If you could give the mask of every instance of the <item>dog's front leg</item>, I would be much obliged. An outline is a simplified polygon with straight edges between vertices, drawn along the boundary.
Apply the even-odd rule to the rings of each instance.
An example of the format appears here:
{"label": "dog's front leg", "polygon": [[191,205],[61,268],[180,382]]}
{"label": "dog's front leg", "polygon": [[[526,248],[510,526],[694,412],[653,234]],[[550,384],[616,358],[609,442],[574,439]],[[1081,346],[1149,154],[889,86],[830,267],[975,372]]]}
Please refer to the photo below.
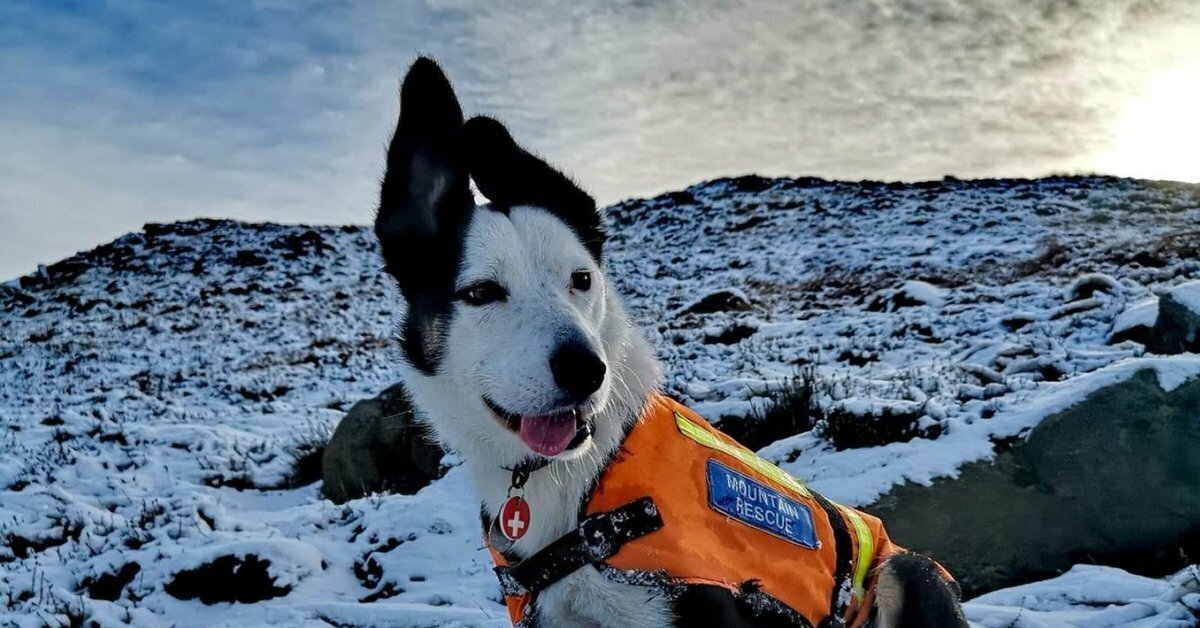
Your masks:
{"label": "dog's front leg", "polygon": [[671,605],[665,593],[654,588],[614,582],[606,578],[593,567],[587,565],[538,594],[539,626],[568,626],[574,628],[661,628],[671,625]]}

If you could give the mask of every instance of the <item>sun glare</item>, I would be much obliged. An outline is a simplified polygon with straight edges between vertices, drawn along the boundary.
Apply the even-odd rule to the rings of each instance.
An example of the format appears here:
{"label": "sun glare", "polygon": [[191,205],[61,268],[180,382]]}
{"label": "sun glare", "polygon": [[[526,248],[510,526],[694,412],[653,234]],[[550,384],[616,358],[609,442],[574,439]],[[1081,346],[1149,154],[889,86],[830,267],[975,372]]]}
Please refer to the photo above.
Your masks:
{"label": "sun glare", "polygon": [[1113,151],[1100,161],[1101,169],[1119,175],[1158,179],[1200,182],[1200,57],[1190,62],[1172,67],[1153,76],[1145,93],[1128,104],[1115,132]]}

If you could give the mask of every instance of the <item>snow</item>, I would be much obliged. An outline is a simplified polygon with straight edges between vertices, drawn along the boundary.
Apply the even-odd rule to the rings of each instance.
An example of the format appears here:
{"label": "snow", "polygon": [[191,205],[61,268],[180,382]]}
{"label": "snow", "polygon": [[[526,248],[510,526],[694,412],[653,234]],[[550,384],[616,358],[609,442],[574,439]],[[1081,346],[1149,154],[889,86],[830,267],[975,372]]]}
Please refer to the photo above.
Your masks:
{"label": "snow", "polygon": [[1110,338],[1139,327],[1152,328],[1157,321],[1159,310],[1158,297],[1150,297],[1130,304],[1115,320],[1110,334]]}
{"label": "snow", "polygon": [[1170,291],[1171,298],[1185,307],[1194,314],[1200,316],[1200,281],[1194,281],[1181,284],[1172,288]]}
{"label": "snow", "polygon": [[1029,584],[983,595],[965,605],[965,613],[973,624],[990,628],[1064,628],[1082,626],[1093,628],[1128,626],[1150,628],[1196,626],[1200,586],[1200,572],[1190,569],[1165,580],[1138,577],[1114,568],[1091,565],[1078,565],[1063,575],[1047,581]]}
{"label": "snow", "polygon": [[[324,441],[354,401],[373,396],[393,383],[392,289],[384,276],[368,229],[196,221],[147,229],[0,287],[0,625],[67,625],[71,617],[87,617],[101,625],[176,626],[504,626],[506,615],[479,530],[478,505],[460,468],[414,495],[373,496],[337,506],[320,498],[318,484],[297,475],[296,460]],[[908,184],[739,179],[703,183],[670,198],[630,201],[611,208],[610,272],[638,322],[661,353],[670,393],[712,420],[747,417],[802,368],[813,368],[823,385],[819,402],[867,412],[923,409],[922,427],[941,426],[940,437],[837,452],[812,432],[788,436],[760,452],[835,500],[864,505],[899,483],[954,475],[962,464],[994,456],[992,440],[1024,434],[1043,418],[1147,367],[1168,390],[1200,374],[1200,356],[1146,357],[1136,344],[1106,345],[1110,332],[1157,293],[1200,279],[1200,262],[1182,254],[1148,268],[1129,261],[1129,252],[1155,250],[1162,237],[1200,221],[1200,194],[1192,187],[1095,177]],[[982,597],[966,607],[976,625],[1081,626],[1193,624],[1198,591],[1186,572],[1159,585],[1117,570],[1080,566],[1060,578]],[[176,574],[224,555],[268,560],[270,576],[291,592],[247,605],[176,599],[163,588]],[[142,568],[114,602],[91,598],[83,583],[134,561]],[[1103,273],[1122,289],[1091,293],[1087,309],[1065,308],[1064,286],[1089,273]],[[751,311],[687,312],[689,304],[723,289],[754,305]],[[870,307],[875,295],[892,291],[919,303],[886,311]],[[735,325],[752,333],[729,344],[713,340]],[[1101,211],[1114,219],[1103,223],[1087,220]]]}
{"label": "snow", "polygon": [[933,307],[939,307],[944,304],[946,297],[946,291],[931,284],[923,281],[911,280],[906,280],[899,291],[916,302]]}

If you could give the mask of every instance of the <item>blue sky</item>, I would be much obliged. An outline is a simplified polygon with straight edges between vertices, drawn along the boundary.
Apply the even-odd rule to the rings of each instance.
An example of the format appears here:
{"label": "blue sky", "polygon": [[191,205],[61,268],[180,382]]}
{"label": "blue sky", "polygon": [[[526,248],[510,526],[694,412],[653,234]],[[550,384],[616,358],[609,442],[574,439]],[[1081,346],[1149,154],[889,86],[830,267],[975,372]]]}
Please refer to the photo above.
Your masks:
{"label": "blue sky", "polygon": [[[679,188],[709,177],[747,173],[895,179],[1038,174],[1098,170],[1134,175],[1191,178],[1190,170],[1172,169],[1163,149],[1182,133],[1193,92],[1179,91],[1200,69],[1200,4],[1188,0],[1002,1],[680,0],[318,2],[306,0],[159,2],[131,0],[84,2],[9,0],[0,5],[0,268],[0,281],[139,228],[142,223],[208,216],[289,222],[364,223],[370,220],[385,145],[396,116],[395,92],[402,71],[418,52],[433,54],[448,68],[467,111],[492,113],[509,123],[517,137],[566,169],[605,202]],[[1164,121],[1159,110],[1185,112]]]}
{"label": "blue sky", "polygon": [[0,276],[11,276],[136,228],[146,221],[166,221],[201,215],[308,222],[368,221],[378,158],[394,120],[396,79],[414,51],[382,59],[402,46],[394,40],[420,42],[407,19],[411,9],[390,12],[393,25],[377,24],[357,6],[318,2],[29,2],[18,0],[0,7],[0,74],[6,77],[0,106]]}

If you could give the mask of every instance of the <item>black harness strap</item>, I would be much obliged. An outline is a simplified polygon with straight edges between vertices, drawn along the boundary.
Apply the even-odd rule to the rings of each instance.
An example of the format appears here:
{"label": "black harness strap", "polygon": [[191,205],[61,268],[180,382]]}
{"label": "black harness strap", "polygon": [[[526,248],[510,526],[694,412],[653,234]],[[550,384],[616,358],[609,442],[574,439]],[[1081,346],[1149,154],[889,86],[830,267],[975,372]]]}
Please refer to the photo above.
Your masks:
{"label": "black harness strap", "polygon": [[853,545],[847,523],[836,505],[820,494],[812,492],[813,496],[828,516],[833,532],[835,548],[835,571],[830,604],[830,615],[819,624],[819,628],[831,628],[844,626],[844,617],[851,594],[851,574],[853,567]]}
{"label": "black harness strap", "polygon": [[552,542],[535,554],[509,567],[497,567],[496,572],[505,595],[522,595],[536,593],[586,565],[599,563],[615,555],[623,545],[660,529],[665,525],[651,497],[643,497],[610,511],[591,515],[584,519],[577,528]]}

